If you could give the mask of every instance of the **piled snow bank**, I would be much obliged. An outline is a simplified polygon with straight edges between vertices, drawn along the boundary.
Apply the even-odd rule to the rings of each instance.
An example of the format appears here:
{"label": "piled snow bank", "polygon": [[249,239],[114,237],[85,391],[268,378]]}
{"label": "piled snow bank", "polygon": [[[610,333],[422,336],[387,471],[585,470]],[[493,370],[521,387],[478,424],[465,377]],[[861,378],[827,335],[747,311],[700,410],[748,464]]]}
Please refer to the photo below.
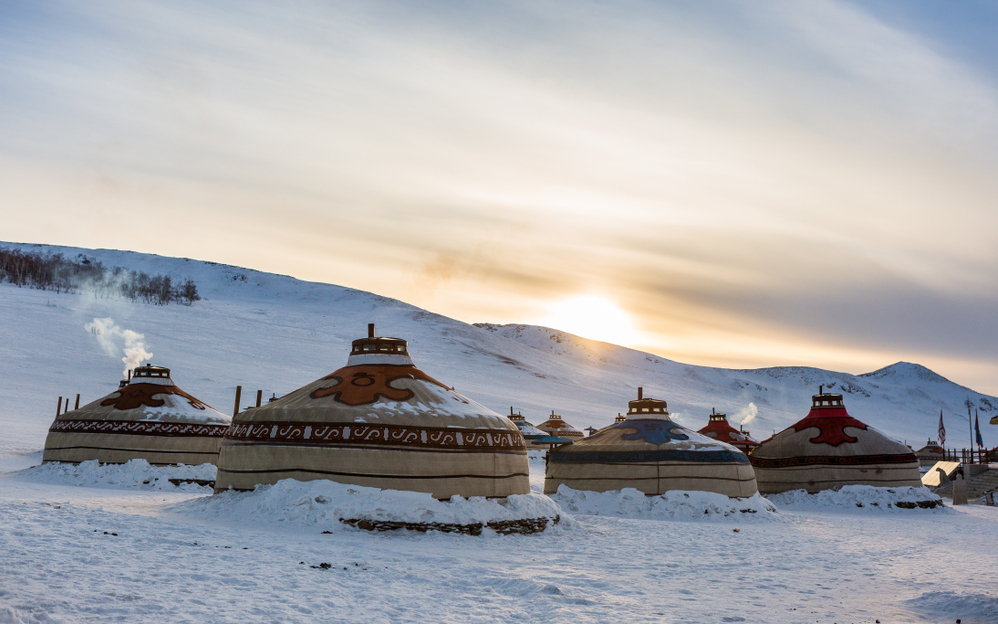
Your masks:
{"label": "piled snow bank", "polygon": [[[417,530],[439,530],[447,532],[479,533],[486,525],[500,532],[536,532],[563,520],[561,509],[549,497],[539,494],[512,495],[504,501],[475,497],[467,499],[455,495],[449,502],[440,501],[425,493],[390,490],[343,484],[326,480],[301,482],[286,478],[273,485],[259,486],[251,492],[224,491],[213,496],[186,501],[173,507],[175,513],[229,523],[268,525],[283,524],[334,531],[350,525],[366,529],[381,530],[405,528]],[[504,530],[531,520],[538,520],[532,530]]]}
{"label": "piled snow bank", "polygon": [[773,519],[778,517],[777,509],[769,501],[758,494],[748,498],[730,498],[721,494],[698,491],[670,491],[661,495],[649,496],[633,488],[604,492],[580,491],[561,485],[552,498],[567,512],[582,514],[631,518],[675,520],[712,520],[730,517],[743,521],[750,518]]}
{"label": "piled snow bank", "polygon": [[[131,488],[148,489],[179,488],[183,490],[200,491],[205,488],[196,481],[213,486],[217,470],[214,465],[207,463],[200,465],[153,466],[143,459],[133,459],[124,464],[101,464],[96,460],[85,461],[78,464],[51,462],[16,472],[17,477],[31,482],[104,488]],[[189,481],[178,486],[171,483],[169,479],[177,479]]]}
{"label": "piled snow bank", "polygon": [[849,485],[837,490],[824,490],[811,495],[804,490],[797,490],[769,495],[770,500],[780,508],[805,511],[812,510],[854,510],[859,508],[887,511],[901,511],[926,509],[940,511],[953,511],[943,505],[942,499],[925,487],[879,487],[864,485]]}

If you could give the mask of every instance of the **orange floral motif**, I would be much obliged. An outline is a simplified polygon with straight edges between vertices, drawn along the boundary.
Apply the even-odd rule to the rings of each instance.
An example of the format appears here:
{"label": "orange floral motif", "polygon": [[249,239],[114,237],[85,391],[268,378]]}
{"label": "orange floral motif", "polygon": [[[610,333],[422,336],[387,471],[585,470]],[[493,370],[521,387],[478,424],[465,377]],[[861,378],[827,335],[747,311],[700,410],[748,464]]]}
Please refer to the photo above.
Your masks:
{"label": "orange floral motif", "polygon": [[309,396],[314,399],[332,396],[337,402],[352,406],[374,403],[380,397],[386,400],[397,401],[406,401],[414,396],[411,390],[392,387],[391,382],[401,379],[418,379],[446,388],[448,387],[413,366],[368,365],[341,368],[323,379],[334,380],[338,383],[332,386],[315,390]]}
{"label": "orange floral motif", "polygon": [[175,386],[166,386],[154,384],[140,383],[136,384],[130,384],[118,390],[115,395],[101,402],[101,406],[112,406],[116,409],[123,410],[135,409],[143,405],[154,408],[163,406],[166,402],[162,399],[154,398],[155,395],[171,394],[180,396],[188,400],[189,404],[193,407],[200,410],[206,409],[207,405]]}

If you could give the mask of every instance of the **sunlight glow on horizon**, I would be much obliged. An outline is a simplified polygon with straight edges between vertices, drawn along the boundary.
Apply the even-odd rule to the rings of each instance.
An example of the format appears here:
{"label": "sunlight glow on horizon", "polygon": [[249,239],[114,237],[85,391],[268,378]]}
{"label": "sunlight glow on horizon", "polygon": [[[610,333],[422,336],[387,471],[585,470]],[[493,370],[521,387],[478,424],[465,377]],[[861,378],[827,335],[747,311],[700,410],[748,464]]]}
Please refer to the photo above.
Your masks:
{"label": "sunlight glow on horizon", "polygon": [[631,315],[607,297],[595,294],[584,294],[575,296],[549,304],[547,315],[533,323],[573,334],[588,339],[624,346],[632,346],[642,341],[644,337],[632,319]]}

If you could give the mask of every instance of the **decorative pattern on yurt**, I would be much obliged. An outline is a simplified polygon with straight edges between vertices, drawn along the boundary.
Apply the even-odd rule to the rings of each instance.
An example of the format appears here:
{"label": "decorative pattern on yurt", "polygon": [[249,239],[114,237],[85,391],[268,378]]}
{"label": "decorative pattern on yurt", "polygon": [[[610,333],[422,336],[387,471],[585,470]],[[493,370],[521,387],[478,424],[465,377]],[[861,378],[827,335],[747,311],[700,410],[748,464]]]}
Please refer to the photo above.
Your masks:
{"label": "decorative pattern on yurt", "polygon": [[229,418],[177,387],[168,368],[150,365],[135,367],[133,376],[112,393],[80,408],[60,414],[49,429],[42,461],[79,462],[97,459],[103,463],[123,463],[133,459],[144,459],[153,464],[192,464],[215,463],[223,437],[230,424]]}
{"label": "decorative pattern on yurt", "polygon": [[346,366],[271,403],[237,414],[220,452],[216,491],[232,488],[243,490],[289,478],[300,480],[324,479],[377,488],[427,492],[438,498],[524,494],[529,492],[528,462],[524,440],[515,423],[449,388],[413,365],[405,339],[376,337],[371,324],[368,338],[355,340]]}

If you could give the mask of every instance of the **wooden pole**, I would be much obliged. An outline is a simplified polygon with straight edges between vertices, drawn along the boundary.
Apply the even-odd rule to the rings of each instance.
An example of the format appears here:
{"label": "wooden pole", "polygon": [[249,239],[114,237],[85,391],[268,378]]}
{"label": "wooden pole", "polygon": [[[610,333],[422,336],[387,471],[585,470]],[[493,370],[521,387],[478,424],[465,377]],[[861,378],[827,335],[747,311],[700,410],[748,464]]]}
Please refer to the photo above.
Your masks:
{"label": "wooden pole", "polygon": [[239,411],[240,402],[241,394],[241,385],[237,385],[233,413],[233,417],[237,416]]}
{"label": "wooden pole", "polygon": [[262,402],[262,390],[258,390],[257,394],[256,403],[256,407],[260,407]]}
{"label": "wooden pole", "polygon": [[77,394],[76,397],[75,405],[74,410],[75,410],[79,409],[80,395],[81,394]]}
{"label": "wooden pole", "polygon": [[57,412],[57,417],[61,414],[62,410],[62,398],[61,395],[58,399]]}

